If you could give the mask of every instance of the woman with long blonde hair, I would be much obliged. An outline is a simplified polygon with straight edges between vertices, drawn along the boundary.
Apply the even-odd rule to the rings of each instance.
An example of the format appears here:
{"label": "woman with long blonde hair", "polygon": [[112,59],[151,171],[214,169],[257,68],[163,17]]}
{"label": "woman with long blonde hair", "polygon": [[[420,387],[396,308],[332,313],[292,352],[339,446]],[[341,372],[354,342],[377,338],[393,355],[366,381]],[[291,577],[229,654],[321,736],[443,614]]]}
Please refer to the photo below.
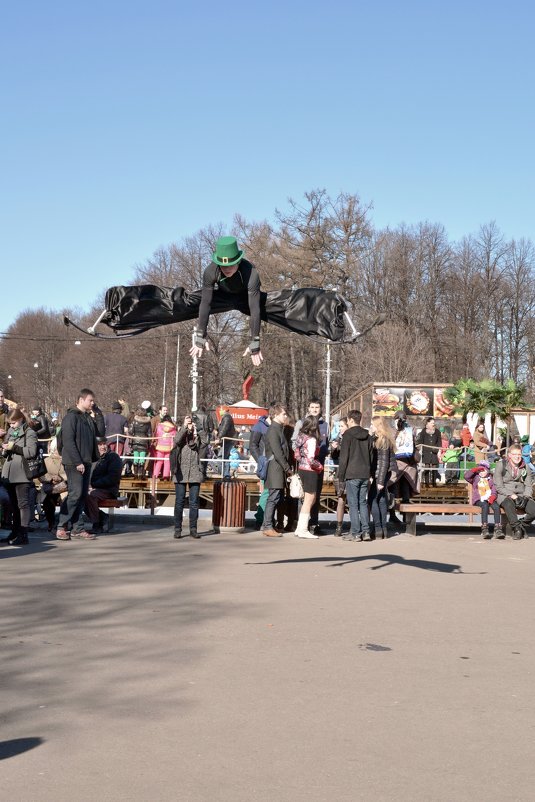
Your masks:
{"label": "woman with long blonde hair", "polygon": [[368,495],[368,499],[374,524],[376,538],[387,538],[388,505],[387,500],[387,487],[396,471],[397,465],[395,457],[395,435],[386,418],[379,416],[372,417],[369,431],[373,438],[374,456],[372,467],[372,483]]}

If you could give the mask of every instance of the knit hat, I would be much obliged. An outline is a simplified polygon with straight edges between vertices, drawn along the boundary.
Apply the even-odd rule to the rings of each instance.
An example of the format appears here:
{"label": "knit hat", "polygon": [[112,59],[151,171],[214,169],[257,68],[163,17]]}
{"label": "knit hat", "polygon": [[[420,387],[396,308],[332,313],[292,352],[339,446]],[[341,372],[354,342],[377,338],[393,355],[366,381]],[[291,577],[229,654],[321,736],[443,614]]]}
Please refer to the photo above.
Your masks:
{"label": "knit hat", "polygon": [[490,464],[488,461],[484,460],[479,463],[478,467],[485,468],[486,470],[490,470]]}

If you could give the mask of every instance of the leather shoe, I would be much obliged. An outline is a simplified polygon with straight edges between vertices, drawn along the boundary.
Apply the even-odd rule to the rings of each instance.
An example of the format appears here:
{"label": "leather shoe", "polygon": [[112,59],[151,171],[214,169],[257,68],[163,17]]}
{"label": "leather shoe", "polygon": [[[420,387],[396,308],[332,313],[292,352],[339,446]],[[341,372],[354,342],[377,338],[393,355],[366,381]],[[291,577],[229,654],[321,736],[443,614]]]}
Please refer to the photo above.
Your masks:
{"label": "leather shoe", "polygon": [[197,539],[201,538],[201,536],[197,531],[196,529],[190,529],[190,536],[193,538]]}
{"label": "leather shoe", "polygon": [[262,534],[267,537],[282,537],[282,534],[278,532],[275,529],[271,528],[273,529],[262,530]]}
{"label": "leather shoe", "polygon": [[174,537],[176,539],[180,539],[184,537],[182,530],[175,529],[173,538]]}

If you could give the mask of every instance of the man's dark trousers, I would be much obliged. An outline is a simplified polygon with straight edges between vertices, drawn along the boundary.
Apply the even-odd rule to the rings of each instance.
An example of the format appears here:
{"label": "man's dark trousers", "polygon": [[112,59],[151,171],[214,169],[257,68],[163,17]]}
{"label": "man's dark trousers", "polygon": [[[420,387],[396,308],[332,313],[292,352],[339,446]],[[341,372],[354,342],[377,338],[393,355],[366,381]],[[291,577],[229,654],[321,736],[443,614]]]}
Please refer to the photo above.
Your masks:
{"label": "man's dark trousers", "polygon": [[85,469],[83,475],[78,471],[75,466],[64,465],[67,478],[68,494],[61,505],[58,526],[68,529],[70,524],[74,532],[83,531],[84,527],[80,521],[80,517],[84,507],[85,500],[89,490],[91,473],[91,464],[84,464]]}
{"label": "man's dark trousers", "polygon": [[269,494],[266,503],[262,528],[265,530],[272,529],[274,525],[274,520],[275,512],[283,491],[277,488],[273,488],[268,490]]}

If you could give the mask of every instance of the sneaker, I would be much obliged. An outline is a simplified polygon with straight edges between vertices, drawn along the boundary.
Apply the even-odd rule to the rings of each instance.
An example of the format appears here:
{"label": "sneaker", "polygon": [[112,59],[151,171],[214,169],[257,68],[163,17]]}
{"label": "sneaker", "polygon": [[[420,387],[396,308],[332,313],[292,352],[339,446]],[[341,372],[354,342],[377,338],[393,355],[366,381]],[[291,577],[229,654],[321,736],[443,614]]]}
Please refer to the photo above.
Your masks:
{"label": "sneaker", "polygon": [[71,531],[71,538],[78,539],[88,540],[92,540],[96,539],[96,535],[91,532],[84,530],[79,531]]}
{"label": "sneaker", "polygon": [[361,538],[365,541],[371,541],[372,539],[372,537],[370,533],[369,532],[365,532],[363,538]]}
{"label": "sneaker", "polygon": [[342,540],[351,541],[362,540],[362,536],[360,535],[355,535],[349,532],[342,536]]}
{"label": "sneaker", "polygon": [[296,530],[295,535],[300,538],[309,539],[319,539],[319,535],[313,533],[309,531],[302,531]]}
{"label": "sneaker", "polygon": [[66,541],[71,539],[71,537],[68,531],[63,527],[58,527],[56,531],[56,537],[57,539]]}

